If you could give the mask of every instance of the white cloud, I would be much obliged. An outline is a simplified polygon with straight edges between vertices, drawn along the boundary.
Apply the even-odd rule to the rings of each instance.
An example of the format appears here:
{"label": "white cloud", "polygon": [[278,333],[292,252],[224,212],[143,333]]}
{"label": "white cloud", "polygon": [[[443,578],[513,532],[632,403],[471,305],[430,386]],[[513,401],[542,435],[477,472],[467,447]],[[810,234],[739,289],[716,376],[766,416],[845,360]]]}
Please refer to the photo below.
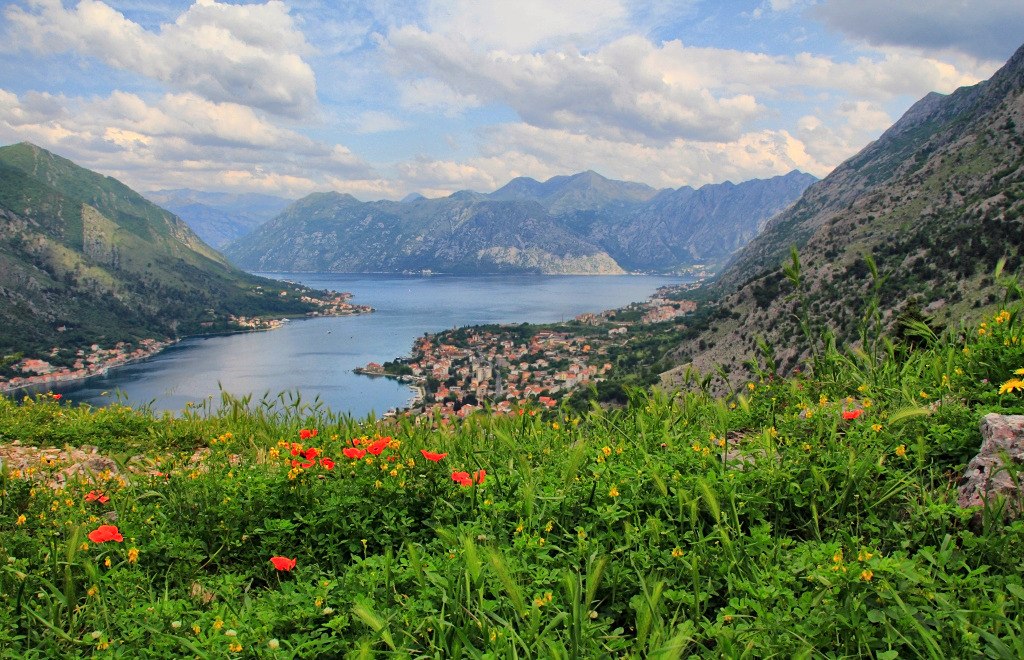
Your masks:
{"label": "white cloud", "polygon": [[104,98],[70,98],[59,95],[28,93],[22,96],[0,89],[0,141],[9,142],[27,140],[54,151],[86,167],[115,177],[140,190],[174,187],[213,189],[220,187],[297,195],[328,187],[339,180],[370,181],[379,178],[370,166],[343,146],[318,143],[294,131],[274,125],[248,107],[230,103],[214,103],[193,94],[167,94],[153,101],[126,92],[115,92]]}
{"label": "white cloud", "polygon": [[713,94],[706,88],[672,84],[651,61],[658,52],[650,42],[640,37],[624,37],[593,53],[551,51],[535,54],[515,55],[497,51],[479,53],[466,42],[431,34],[411,26],[389,33],[385,46],[397,71],[431,77],[463,96],[479,98],[482,103],[506,103],[525,121],[538,127],[562,129],[616,139],[630,138],[662,142],[677,138],[716,140],[730,139],[740,134],[743,125],[763,110],[749,94]]}
{"label": "white cloud", "polygon": [[284,116],[297,117],[308,115],[316,106],[316,86],[313,71],[303,58],[310,50],[283,2],[275,0],[253,5],[233,5],[210,0],[199,0],[173,22],[161,25],[157,32],[148,31],[99,0],[81,0],[73,9],[65,9],[59,0],[36,0],[27,10],[12,4],[4,11],[8,22],[6,38],[12,45],[43,53],[70,51],[99,60],[112,67],[134,72],[163,83],[175,90],[193,92],[213,101],[239,103]]}
{"label": "white cloud", "polygon": [[608,36],[621,32],[627,24],[629,13],[624,3],[617,0],[526,0],[481,2],[477,0],[434,0],[428,4],[426,23],[430,32],[445,35],[449,38],[460,37],[475,48],[519,53],[532,51],[541,46],[570,44],[583,48],[598,43]]}
{"label": "white cloud", "polygon": [[840,31],[855,39],[862,39],[876,46],[906,46],[922,49],[935,54],[950,50],[958,51],[983,60],[1005,61],[1024,40],[1024,4],[1018,0],[929,0],[925,2],[893,2],[889,0],[825,0],[812,9],[812,15],[822,20],[827,26]]}
{"label": "white cloud", "polygon": [[400,104],[404,109],[417,112],[428,112],[439,111],[447,117],[457,117],[469,108],[479,107],[481,103],[477,96],[472,94],[464,95],[457,92],[444,82],[429,78],[406,81],[400,88]]}

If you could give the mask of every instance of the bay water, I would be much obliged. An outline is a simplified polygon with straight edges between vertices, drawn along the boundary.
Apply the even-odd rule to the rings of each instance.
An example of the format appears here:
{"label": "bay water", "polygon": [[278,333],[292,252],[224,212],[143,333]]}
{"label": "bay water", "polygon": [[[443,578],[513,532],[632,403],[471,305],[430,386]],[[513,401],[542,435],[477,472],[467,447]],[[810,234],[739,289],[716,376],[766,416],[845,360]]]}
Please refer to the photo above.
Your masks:
{"label": "bay water", "polygon": [[389,379],[360,376],[352,370],[373,361],[380,363],[409,354],[414,340],[421,335],[459,326],[495,323],[543,323],[565,321],[585,312],[597,312],[644,300],[660,286],[684,282],[682,278],[659,276],[545,276],[541,275],[425,276],[296,273],[262,275],[299,282],[312,287],[353,293],[352,303],[374,306],[375,313],[356,316],[291,320],[276,330],[187,339],[152,357],[79,382],[58,384],[51,388],[72,402],[101,406],[118,399],[130,405],[148,405],[157,412],[180,412],[188,404],[219,405],[222,390],[236,396],[275,397],[282,393],[289,399],[318,400],[332,411],[362,417],[406,405],[414,395],[413,389]]}

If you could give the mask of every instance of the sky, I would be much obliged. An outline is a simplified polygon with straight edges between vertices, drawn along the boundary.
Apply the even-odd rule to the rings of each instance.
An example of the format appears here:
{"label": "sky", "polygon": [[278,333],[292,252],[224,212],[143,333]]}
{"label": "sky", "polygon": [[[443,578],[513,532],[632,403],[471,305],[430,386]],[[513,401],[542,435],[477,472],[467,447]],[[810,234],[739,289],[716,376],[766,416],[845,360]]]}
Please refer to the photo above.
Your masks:
{"label": "sky", "polygon": [[295,198],[317,191],[347,192],[362,200],[399,199],[414,191],[432,198],[465,189],[491,192],[519,175],[539,179],[593,169],[606,177],[674,188],[774,176],[798,169],[822,177],[877,137],[917,100],[931,91],[946,93],[988,78],[1024,43],[1024,3],[1019,0],[483,0],[271,0],[262,2],[121,0],[23,0],[0,5],[0,145],[29,141],[144,192],[170,188],[263,193]]}

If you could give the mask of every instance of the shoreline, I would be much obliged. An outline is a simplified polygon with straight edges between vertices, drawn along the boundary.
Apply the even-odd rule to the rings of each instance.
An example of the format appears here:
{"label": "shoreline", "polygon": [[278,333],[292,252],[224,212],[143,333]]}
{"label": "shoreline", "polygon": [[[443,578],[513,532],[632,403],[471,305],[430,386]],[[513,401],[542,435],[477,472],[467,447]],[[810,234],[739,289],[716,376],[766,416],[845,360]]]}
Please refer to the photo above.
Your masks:
{"label": "shoreline", "polygon": [[90,367],[85,367],[66,373],[62,371],[14,378],[22,379],[12,386],[12,380],[0,382],[0,395],[15,396],[20,392],[34,390],[45,391],[45,387],[55,384],[65,385],[85,382],[92,378],[108,375],[109,370],[145,361],[186,340],[273,331],[283,326],[286,322],[329,317],[357,316],[377,311],[369,306],[353,306],[356,310],[335,314],[322,314],[290,317],[286,316],[268,320],[266,326],[258,327],[241,327],[237,329],[188,335],[175,339],[144,339],[141,346],[135,348],[131,355],[123,359],[115,358]]}

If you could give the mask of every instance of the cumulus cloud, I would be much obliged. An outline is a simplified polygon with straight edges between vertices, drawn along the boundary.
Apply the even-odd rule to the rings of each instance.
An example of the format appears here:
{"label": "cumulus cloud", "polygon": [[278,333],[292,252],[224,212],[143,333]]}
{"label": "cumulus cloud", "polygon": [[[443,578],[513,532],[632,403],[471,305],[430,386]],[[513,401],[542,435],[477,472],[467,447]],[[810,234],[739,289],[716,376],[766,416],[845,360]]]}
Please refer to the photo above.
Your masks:
{"label": "cumulus cloud", "polygon": [[662,142],[679,137],[712,140],[730,139],[740,134],[742,126],[761,110],[753,97],[745,93],[716,95],[704,88],[670,84],[658,68],[649,66],[656,50],[647,39],[626,36],[593,53],[550,51],[534,54],[512,54],[496,51],[484,53],[473,49],[468,43],[406,26],[389,34],[385,47],[398,71],[429,76],[463,96],[478,98],[484,103],[501,103],[512,107],[524,121],[539,127],[563,129],[615,138],[645,139]]}
{"label": "cumulus cloud", "polygon": [[291,130],[274,125],[248,107],[230,103],[215,103],[191,93],[167,94],[152,102],[127,92],[114,92],[107,97],[77,98],[32,92],[21,95],[0,89],[0,141],[29,140],[86,166],[113,176],[140,190],[177,186],[207,189],[214,187],[263,191],[289,195],[304,194],[343,180],[369,182],[379,178],[371,166],[343,146],[319,143]]}
{"label": "cumulus cloud", "polygon": [[474,47],[489,50],[501,50],[509,52],[529,52],[541,46],[571,44],[583,48],[596,43],[622,30],[627,23],[629,13],[624,3],[619,0],[522,0],[514,2],[480,2],[476,0],[434,0],[428,4],[426,23],[430,32],[451,37],[458,35]]}
{"label": "cumulus cloud", "polygon": [[8,27],[5,37],[11,45],[41,53],[70,51],[101,61],[114,68],[130,71],[164,83],[175,90],[191,92],[216,102],[233,102],[289,117],[307,116],[316,106],[316,85],[313,71],[303,58],[310,50],[283,2],[275,0],[253,5],[233,5],[210,0],[199,0],[173,22],[161,25],[157,31],[148,31],[100,0],[82,0],[72,8],[64,8],[60,0],[37,0],[26,9],[12,4],[5,11]]}
{"label": "cumulus cloud", "polygon": [[811,9],[813,15],[835,30],[877,46],[906,46],[931,51],[956,50],[984,60],[1005,61],[1024,40],[1024,4],[1017,0],[929,0],[925,2],[893,2],[889,0],[827,0]]}

